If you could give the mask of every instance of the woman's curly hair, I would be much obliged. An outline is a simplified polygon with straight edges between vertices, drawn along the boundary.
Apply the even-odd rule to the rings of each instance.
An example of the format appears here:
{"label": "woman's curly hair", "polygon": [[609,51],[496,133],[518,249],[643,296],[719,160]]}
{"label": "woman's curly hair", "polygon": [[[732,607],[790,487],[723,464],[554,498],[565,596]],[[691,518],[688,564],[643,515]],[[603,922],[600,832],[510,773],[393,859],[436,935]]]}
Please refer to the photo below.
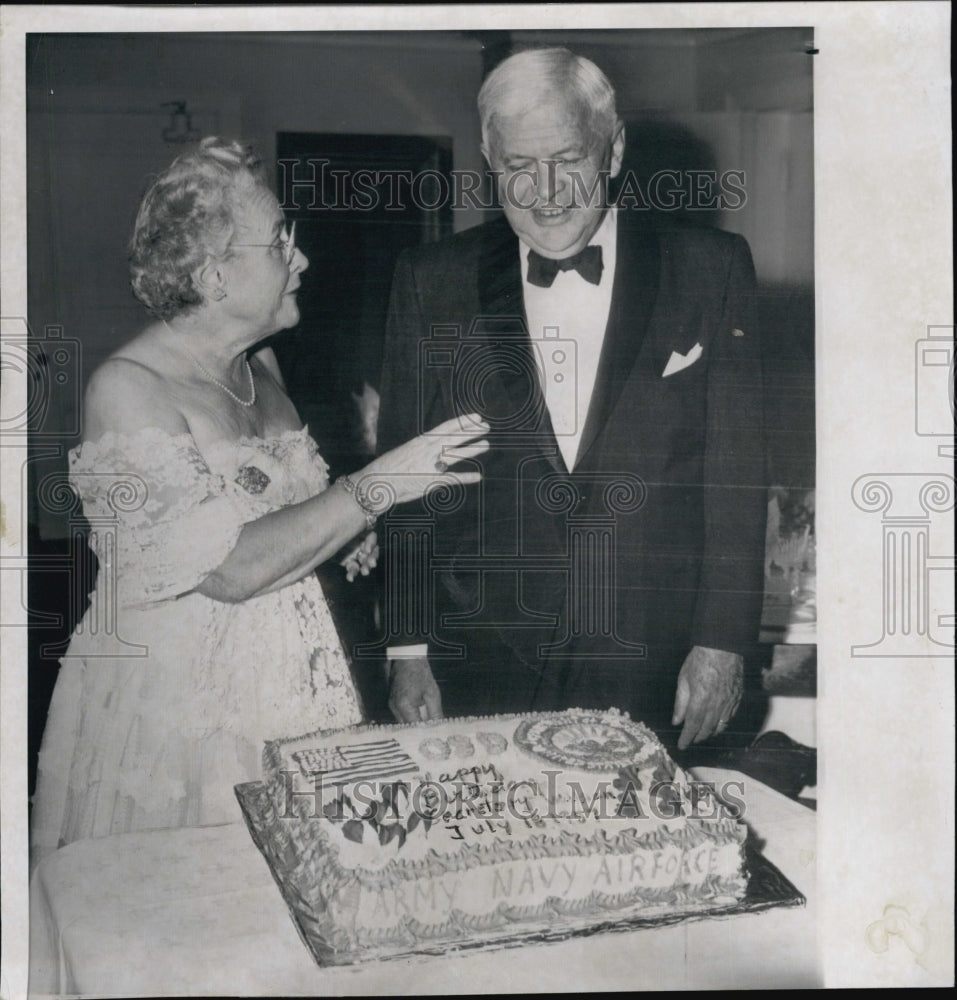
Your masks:
{"label": "woman's curly hair", "polygon": [[209,257],[224,259],[235,228],[234,210],[242,195],[255,186],[267,184],[262,163],[249,147],[239,142],[208,136],[195,149],[181,155],[151,183],[140,205],[130,245],[129,263],[133,293],[154,317],[169,319],[202,303],[203,297],[193,284],[192,272]]}

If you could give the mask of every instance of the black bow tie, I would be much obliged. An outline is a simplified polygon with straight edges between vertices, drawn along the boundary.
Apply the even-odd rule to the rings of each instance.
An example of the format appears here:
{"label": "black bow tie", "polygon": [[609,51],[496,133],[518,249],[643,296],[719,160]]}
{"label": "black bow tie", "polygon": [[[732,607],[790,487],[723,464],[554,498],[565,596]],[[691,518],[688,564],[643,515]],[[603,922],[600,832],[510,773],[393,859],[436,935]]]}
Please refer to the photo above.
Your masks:
{"label": "black bow tie", "polygon": [[596,285],[600,283],[603,267],[601,246],[588,246],[575,255],[564,259],[545,258],[530,248],[528,255],[528,280],[531,284],[545,288],[551,287],[558,271],[576,270],[587,281]]}

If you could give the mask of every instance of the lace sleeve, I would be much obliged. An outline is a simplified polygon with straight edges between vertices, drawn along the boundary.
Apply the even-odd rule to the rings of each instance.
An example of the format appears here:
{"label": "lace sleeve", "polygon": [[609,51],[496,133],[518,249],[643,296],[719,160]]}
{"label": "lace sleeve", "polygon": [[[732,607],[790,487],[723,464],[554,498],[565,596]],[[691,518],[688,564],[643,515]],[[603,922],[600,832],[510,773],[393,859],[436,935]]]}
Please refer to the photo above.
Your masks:
{"label": "lace sleeve", "polygon": [[224,560],[235,545],[242,528],[252,515],[231,496],[222,476],[212,473],[189,434],[170,435],[153,428],[130,436],[109,434],[95,444],[85,443],[71,455],[71,483],[83,502],[84,513],[90,524],[90,543],[100,562],[100,572],[113,572],[120,606],[134,606],[174,599],[191,591]]}

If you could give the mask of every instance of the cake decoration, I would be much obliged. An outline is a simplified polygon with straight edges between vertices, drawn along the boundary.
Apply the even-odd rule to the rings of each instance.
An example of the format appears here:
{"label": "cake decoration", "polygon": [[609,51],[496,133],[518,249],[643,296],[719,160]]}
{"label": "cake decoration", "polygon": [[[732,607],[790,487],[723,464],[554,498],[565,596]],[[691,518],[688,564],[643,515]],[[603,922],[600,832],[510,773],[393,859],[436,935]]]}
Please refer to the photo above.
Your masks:
{"label": "cake decoration", "polygon": [[447,741],[450,749],[451,755],[465,758],[474,756],[475,752],[475,746],[471,739],[465,735],[450,735]]}
{"label": "cake decoration", "polygon": [[743,896],[748,884],[742,854],[747,829],[704,787],[698,787],[671,760],[652,732],[621,713],[570,710],[550,714],[443,720],[316,734],[268,743],[264,752],[264,796],[270,806],[260,834],[268,843],[275,874],[313,951],[325,962],[339,964],[424,950],[446,950],[551,929],[557,917],[566,926],[587,928],[636,915],[667,915],[714,911]]}
{"label": "cake decoration", "polygon": [[428,760],[447,760],[451,755],[451,748],[446,740],[435,738],[431,738],[423,741],[419,746],[419,750]]}
{"label": "cake decoration", "polygon": [[[421,742],[418,748],[419,752],[429,760],[435,761],[446,760],[452,757],[467,758],[474,756],[477,750],[471,738],[465,735],[453,735],[445,739],[431,737]],[[474,737],[488,756],[504,753],[508,746],[508,739],[496,732],[477,732]]]}
{"label": "cake decoration", "polygon": [[394,739],[388,739],[322,749],[308,748],[295,752],[292,756],[302,775],[308,778],[320,777],[330,784],[354,782],[363,779],[379,779],[418,771],[418,765],[402,750]]}
{"label": "cake decoration", "polygon": [[573,719],[563,718],[526,719],[519,726],[515,734],[515,742],[529,753],[546,761],[563,766],[579,767],[589,771],[612,771],[628,765],[641,753],[645,745],[635,733],[606,713],[582,713]]}
{"label": "cake decoration", "polygon": [[478,732],[476,738],[486,752],[490,755],[494,755],[504,753],[508,746],[508,741],[505,737],[498,733],[492,732]]}

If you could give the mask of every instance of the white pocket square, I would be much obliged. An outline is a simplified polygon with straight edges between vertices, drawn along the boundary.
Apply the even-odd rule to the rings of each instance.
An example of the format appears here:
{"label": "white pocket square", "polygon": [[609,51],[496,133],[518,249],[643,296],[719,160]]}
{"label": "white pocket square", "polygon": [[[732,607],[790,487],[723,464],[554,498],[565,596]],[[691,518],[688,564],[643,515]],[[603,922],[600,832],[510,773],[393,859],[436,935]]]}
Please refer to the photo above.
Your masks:
{"label": "white pocket square", "polygon": [[696,343],[687,354],[682,354],[676,351],[672,353],[662,374],[663,379],[668,377],[688,367],[696,362],[700,357],[703,352],[703,348],[700,343]]}

